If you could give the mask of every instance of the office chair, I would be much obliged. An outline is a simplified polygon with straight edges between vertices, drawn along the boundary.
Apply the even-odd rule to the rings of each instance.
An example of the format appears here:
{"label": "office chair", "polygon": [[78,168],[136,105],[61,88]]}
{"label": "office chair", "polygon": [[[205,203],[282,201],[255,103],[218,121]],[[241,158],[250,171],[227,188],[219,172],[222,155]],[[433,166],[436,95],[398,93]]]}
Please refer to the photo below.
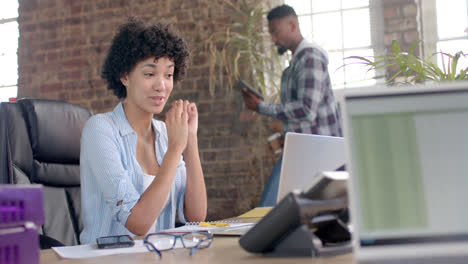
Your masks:
{"label": "office chair", "polygon": [[47,248],[51,246],[79,244],[79,235],[82,229],[81,212],[79,162],[81,133],[85,123],[91,115],[90,111],[82,107],[64,102],[40,99],[21,99],[14,103],[0,103],[0,172],[3,176],[2,182],[13,184],[25,184],[34,183],[43,185],[43,197],[45,222],[41,229],[41,248]]}

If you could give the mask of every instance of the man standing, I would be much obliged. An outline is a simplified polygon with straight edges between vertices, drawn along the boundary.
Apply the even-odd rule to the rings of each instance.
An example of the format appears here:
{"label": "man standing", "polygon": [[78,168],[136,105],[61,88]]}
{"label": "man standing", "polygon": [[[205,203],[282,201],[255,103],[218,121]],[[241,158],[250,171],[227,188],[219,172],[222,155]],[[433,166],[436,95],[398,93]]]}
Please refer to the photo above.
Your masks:
{"label": "man standing", "polygon": [[[328,61],[327,52],[317,45],[304,39],[300,31],[297,15],[292,7],[285,5],[274,7],[267,15],[269,31],[273,41],[278,48],[279,55],[291,49],[293,56],[288,67],[283,72],[281,79],[281,104],[273,104],[264,102],[258,97],[244,89],[243,96],[247,108],[261,114],[281,120],[283,124],[283,133],[291,132],[315,134],[334,136],[342,136],[341,124],[337,105],[332,90],[328,70]],[[259,206],[273,206],[276,202],[282,158],[276,164],[265,186]]]}

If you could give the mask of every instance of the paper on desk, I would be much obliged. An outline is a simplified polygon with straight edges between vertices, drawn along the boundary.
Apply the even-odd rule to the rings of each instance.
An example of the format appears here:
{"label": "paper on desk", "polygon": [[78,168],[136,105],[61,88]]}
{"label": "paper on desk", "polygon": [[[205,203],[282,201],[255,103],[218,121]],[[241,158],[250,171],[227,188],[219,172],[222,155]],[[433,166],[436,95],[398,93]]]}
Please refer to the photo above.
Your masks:
{"label": "paper on desk", "polygon": [[63,258],[69,258],[74,259],[95,257],[102,256],[121,254],[137,253],[148,252],[148,250],[143,244],[143,240],[135,240],[135,245],[132,247],[123,248],[107,249],[98,249],[96,244],[90,244],[74,246],[58,247],[51,247],[57,254]]}
{"label": "paper on desk", "polygon": [[273,207],[257,207],[237,217],[238,218],[260,218],[265,216],[272,208]]}
{"label": "paper on desk", "polygon": [[224,227],[217,227],[213,226],[209,227],[196,225],[185,225],[180,227],[164,230],[164,232],[185,232],[202,231],[207,230],[211,232],[212,234],[217,235],[230,235],[237,236],[242,235],[248,231],[255,223],[229,223],[229,225]]}
{"label": "paper on desk", "polygon": [[[89,244],[76,246],[60,247],[51,247],[55,252],[63,258],[77,259],[103,256],[112,255],[122,254],[141,253],[148,252],[148,250],[143,244],[143,240],[134,240],[136,244],[132,247],[123,248],[107,249],[98,249],[96,244]],[[178,239],[174,248],[183,248],[183,246]],[[151,243],[156,241],[150,240]],[[160,241],[164,239],[156,239]]]}
{"label": "paper on desk", "polygon": [[[51,247],[57,254],[63,258],[77,259],[103,256],[121,254],[141,253],[149,251],[143,244],[143,240],[135,240],[135,243],[134,247],[110,249],[98,249],[96,244],[90,244],[74,246],[60,247]],[[216,235],[233,235],[238,236],[243,234],[249,230],[255,223],[229,223],[229,226],[223,227],[202,227],[198,225],[187,225],[175,228],[164,230],[164,232],[187,232],[207,230]],[[177,239],[175,248],[183,248],[182,244]]]}

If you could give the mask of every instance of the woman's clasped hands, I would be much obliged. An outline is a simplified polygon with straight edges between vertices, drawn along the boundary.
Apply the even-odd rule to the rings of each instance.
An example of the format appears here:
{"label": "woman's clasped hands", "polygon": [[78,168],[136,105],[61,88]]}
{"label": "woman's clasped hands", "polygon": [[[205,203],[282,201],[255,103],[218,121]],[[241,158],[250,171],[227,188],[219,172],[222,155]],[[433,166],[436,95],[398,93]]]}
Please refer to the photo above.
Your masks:
{"label": "woman's clasped hands", "polygon": [[171,108],[167,111],[165,120],[168,136],[168,148],[181,154],[185,151],[188,143],[192,140],[196,139],[198,127],[198,114],[197,109],[195,103],[192,103],[187,100],[182,100],[180,99],[173,102]]}

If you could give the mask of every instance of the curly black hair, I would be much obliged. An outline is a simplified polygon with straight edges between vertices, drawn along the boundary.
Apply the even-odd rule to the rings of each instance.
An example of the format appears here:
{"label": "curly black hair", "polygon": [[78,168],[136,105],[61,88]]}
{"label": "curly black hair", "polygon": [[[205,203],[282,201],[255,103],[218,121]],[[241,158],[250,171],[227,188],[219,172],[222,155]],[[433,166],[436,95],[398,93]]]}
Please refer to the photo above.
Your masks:
{"label": "curly black hair", "polygon": [[125,86],[121,82],[120,78],[125,74],[130,73],[137,63],[150,57],[157,59],[168,56],[175,63],[173,81],[181,81],[185,73],[189,59],[189,51],[183,38],[168,24],[158,23],[147,25],[142,21],[136,18],[130,18],[127,22],[121,25],[117,33],[114,37],[106,58],[102,68],[101,77],[107,81],[108,89],[113,90],[114,94],[119,98],[125,98],[127,94]]}
{"label": "curly black hair", "polygon": [[283,18],[291,15],[297,17],[297,16],[294,10],[291,6],[284,4],[279,6],[278,6],[269,11],[267,15],[267,18],[269,22],[275,19]]}

